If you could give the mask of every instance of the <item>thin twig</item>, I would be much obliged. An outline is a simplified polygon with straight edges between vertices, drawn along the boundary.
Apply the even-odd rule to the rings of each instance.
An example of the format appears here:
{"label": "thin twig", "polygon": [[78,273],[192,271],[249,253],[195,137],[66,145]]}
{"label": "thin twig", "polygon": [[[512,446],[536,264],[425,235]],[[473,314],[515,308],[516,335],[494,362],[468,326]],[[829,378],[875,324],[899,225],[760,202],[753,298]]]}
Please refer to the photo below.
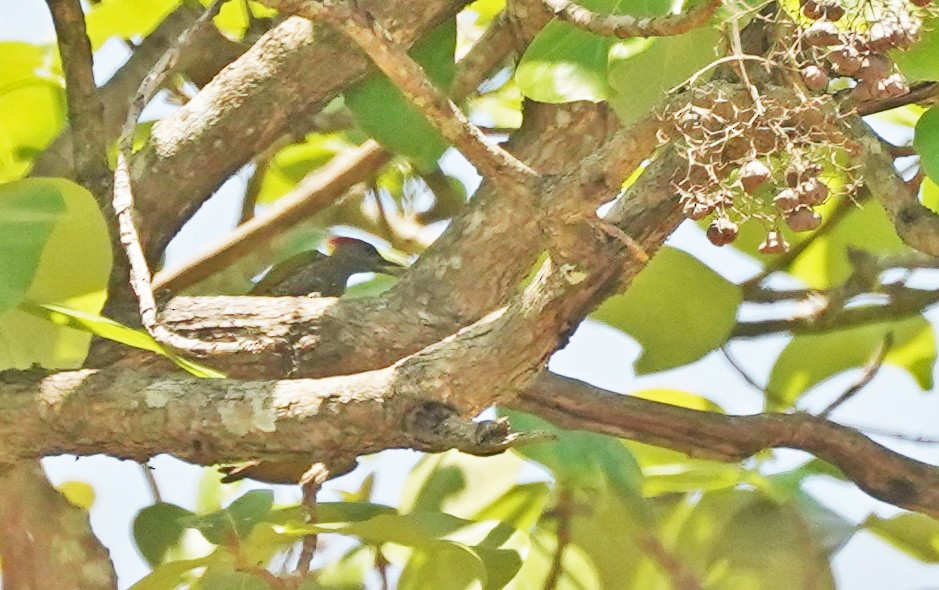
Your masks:
{"label": "thin twig", "polygon": [[551,565],[543,585],[543,590],[554,590],[558,585],[563,572],[563,560],[565,551],[571,540],[571,522],[573,515],[574,503],[573,496],[570,490],[562,487],[559,493],[557,504],[553,511],[557,522],[556,543]]}
{"label": "thin twig", "polygon": [[660,570],[670,578],[673,588],[679,590],[702,590],[701,584],[682,562],[669,550],[665,547],[655,535],[648,533],[640,535],[638,540],[640,545],[649,557],[658,564]]}
{"label": "thin twig", "polygon": [[152,469],[147,463],[138,463],[145,481],[151,493],[154,503],[159,503],[163,501],[159,486]]}
{"label": "thin twig", "polygon": [[707,23],[720,5],[721,0],[711,0],[692,9],[688,13],[656,17],[639,17],[598,13],[569,0],[543,0],[545,5],[553,12],[558,19],[567,21],[576,27],[595,34],[623,38],[672,36],[682,34]]}
{"label": "thin twig", "polygon": [[882,112],[907,105],[925,101],[939,96],[939,83],[935,82],[930,82],[918,86],[911,89],[908,93],[901,96],[883,99],[868,101],[861,103],[857,106],[857,110],[858,114],[864,116]]}
{"label": "thin twig", "polygon": [[876,375],[883,364],[888,353],[893,344],[893,333],[889,332],[884,338],[865,365],[862,375],[849,387],[818,414],[820,418],[828,418],[832,412],[850,399],[867,385]]}
{"label": "thin twig", "polygon": [[725,359],[738,374],[752,387],[756,390],[762,393],[766,393],[764,386],[760,385],[756,380],[737,360],[730,352],[727,343],[720,346],[720,350]]}
{"label": "thin twig", "polygon": [[381,545],[375,546],[375,568],[379,576],[380,584],[380,590],[390,590],[390,584],[388,568],[390,564],[383,554],[381,549]]}
{"label": "thin twig", "polygon": [[[307,513],[305,520],[307,524],[314,525],[317,520],[317,503],[316,496],[323,483],[329,478],[330,470],[322,463],[317,462],[303,476],[300,481],[302,493],[302,504],[305,508]],[[305,536],[301,543],[301,550],[296,571],[302,579],[309,574],[311,566],[318,544],[318,534],[314,532]]]}
{"label": "thin twig", "polygon": [[390,33],[370,15],[336,0],[327,0],[322,2],[291,0],[264,0],[265,4],[280,11],[327,23],[353,40],[372,60],[375,64],[410,100],[448,141],[452,143],[477,169],[481,175],[495,182],[506,182],[514,188],[529,185],[540,176],[532,169],[496,144],[491,143],[479,129],[469,121],[459,108],[434,86],[424,71],[407,53],[405,49],[394,41]]}

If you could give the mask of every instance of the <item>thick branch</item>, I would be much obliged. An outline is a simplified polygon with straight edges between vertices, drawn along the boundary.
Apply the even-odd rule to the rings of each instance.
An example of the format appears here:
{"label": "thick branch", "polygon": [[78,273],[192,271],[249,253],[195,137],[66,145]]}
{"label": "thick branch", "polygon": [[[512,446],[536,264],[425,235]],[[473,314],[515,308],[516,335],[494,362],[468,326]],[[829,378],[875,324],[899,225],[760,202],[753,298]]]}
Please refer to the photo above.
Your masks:
{"label": "thick branch", "polygon": [[323,2],[300,0],[264,0],[265,4],[281,11],[328,23],[354,41],[371,59],[375,64],[412,102],[448,141],[452,143],[478,170],[481,175],[494,181],[506,181],[519,186],[537,177],[536,173],[498,145],[490,142],[447,96],[434,86],[424,71],[393,38],[379,21],[341,1],[329,0]]}
{"label": "thick branch", "polygon": [[93,534],[86,511],[70,504],[47,480],[38,462],[34,460],[13,465],[8,464],[0,469],[0,553],[3,559],[3,587],[8,590],[70,590],[76,588],[95,590],[109,590],[117,588],[116,576],[107,551]]}
{"label": "thick branch", "polygon": [[721,0],[708,0],[684,14],[655,17],[639,17],[598,13],[569,0],[544,0],[545,5],[561,20],[569,22],[576,27],[595,34],[622,38],[641,37],[673,36],[682,34],[707,23],[721,4]]}
{"label": "thick branch", "polygon": [[939,517],[939,468],[909,458],[889,450],[852,429],[805,414],[761,414],[749,416],[733,416],[687,409],[609,392],[576,380],[543,373],[528,390],[511,405],[520,409],[536,413],[563,427],[589,430],[683,451],[691,456],[728,461],[741,461],[765,449],[790,448],[807,451],[833,464],[862,489],[874,497],[892,504]]}
{"label": "thick branch", "polygon": [[[368,70],[368,60],[339,36],[302,18],[289,18],[261,38],[252,48],[207,84],[195,98],[177,111],[157,122],[152,129],[150,142],[134,159],[132,166],[133,181],[143,221],[143,241],[148,258],[155,261],[173,235],[212,192],[227,178],[287,131],[297,117],[320,111],[338,92],[364,77]],[[410,2],[395,0],[362,3],[383,22],[393,22],[393,31],[399,42],[409,45],[441,21],[454,15],[463,5],[462,0],[428,0],[416,11]],[[173,190],[166,190],[166,179],[173,179]]]}
{"label": "thick branch", "polygon": [[[183,288],[204,279],[270,240],[273,235],[302,221],[333,202],[352,186],[371,177],[391,158],[391,154],[382,148],[373,140],[369,140],[353,152],[308,175],[290,193],[279,199],[277,203],[264,213],[239,226],[222,244],[180,268],[162,272],[155,277],[154,286],[157,290],[164,289],[177,293]],[[464,98],[483,81],[497,61],[503,59],[512,47],[518,50],[534,38],[536,28],[524,35],[513,37],[511,45],[505,46],[499,42],[505,34],[484,37],[474,45],[472,52],[458,63],[456,76],[460,81],[451,88],[451,95],[456,101]],[[546,16],[534,15],[530,18],[543,24],[548,21]],[[506,26],[496,30],[513,28]]]}

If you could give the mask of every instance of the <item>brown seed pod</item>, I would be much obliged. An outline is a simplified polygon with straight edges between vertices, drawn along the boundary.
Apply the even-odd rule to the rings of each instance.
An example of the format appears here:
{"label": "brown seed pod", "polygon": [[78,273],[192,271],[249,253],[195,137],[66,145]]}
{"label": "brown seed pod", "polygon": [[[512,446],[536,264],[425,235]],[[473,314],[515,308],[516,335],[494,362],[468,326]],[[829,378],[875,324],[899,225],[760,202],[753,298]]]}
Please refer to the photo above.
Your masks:
{"label": "brown seed pod", "polygon": [[801,74],[806,87],[812,90],[823,90],[827,88],[829,81],[829,76],[823,69],[815,65],[809,65],[802,69]]}
{"label": "brown seed pod", "polygon": [[787,214],[785,219],[788,226],[794,231],[799,232],[810,231],[816,229],[821,223],[821,216],[810,208],[805,206],[799,206]]}
{"label": "brown seed pod", "polygon": [[852,90],[852,96],[856,102],[862,102],[873,99],[877,93],[876,82],[871,82],[867,80],[861,80]]}
{"label": "brown seed pod", "polygon": [[896,23],[891,23],[876,21],[869,26],[866,43],[867,47],[874,51],[880,52],[892,48],[893,44],[891,39],[893,34]]}
{"label": "brown seed pod", "polygon": [[835,71],[840,74],[847,76],[855,75],[862,65],[862,57],[859,51],[854,47],[850,45],[843,45],[838,47],[833,48],[827,57],[832,64]]}
{"label": "brown seed pod", "polygon": [[769,231],[766,238],[759,246],[758,251],[764,254],[770,254],[783,253],[789,251],[789,245],[779,231]]}
{"label": "brown seed pod", "polygon": [[910,0],[911,3],[916,6],[921,8],[925,8],[929,6],[932,2],[932,0]]}
{"label": "brown seed pod", "polygon": [[800,183],[795,191],[798,196],[799,204],[812,206],[821,204],[826,200],[829,195],[829,190],[827,186],[816,177],[812,177]]}
{"label": "brown seed pod", "polygon": [[769,168],[762,162],[758,160],[750,160],[740,167],[739,176],[742,187],[745,192],[752,195],[758,188],[770,178],[771,172]]}
{"label": "brown seed pod", "polygon": [[826,2],[821,5],[822,15],[825,20],[833,22],[839,21],[845,14],[845,9],[837,2]]}
{"label": "brown seed pod", "polygon": [[821,18],[824,14],[822,6],[814,0],[807,0],[802,6],[802,13],[807,19],[817,20]]}
{"label": "brown seed pod", "polygon": [[801,203],[797,194],[791,187],[783,190],[773,198],[775,204],[782,212],[788,212],[796,208]]}
{"label": "brown seed pod", "polygon": [[737,238],[738,232],[738,226],[726,218],[720,217],[713,220],[707,229],[706,233],[707,237],[711,243],[717,246],[722,246],[731,243]]}
{"label": "brown seed pod", "polygon": [[696,221],[704,218],[714,211],[715,207],[698,201],[689,201],[683,205],[683,212],[686,217]]}
{"label": "brown seed pod", "polygon": [[877,92],[883,94],[885,98],[891,98],[906,95],[909,91],[909,87],[904,77],[900,74],[892,74],[877,83]]}
{"label": "brown seed pod", "polygon": [[893,29],[890,40],[893,47],[899,49],[908,49],[917,43],[921,36],[921,28],[917,22],[903,22],[897,28]]}
{"label": "brown seed pod", "polygon": [[814,23],[803,32],[803,39],[807,44],[815,46],[830,46],[837,45],[841,43],[838,30],[833,23],[825,21],[820,21]]}
{"label": "brown seed pod", "polygon": [[861,80],[869,81],[873,83],[887,77],[893,69],[893,63],[887,56],[880,54],[869,54],[862,58],[861,65],[857,73],[857,77]]}

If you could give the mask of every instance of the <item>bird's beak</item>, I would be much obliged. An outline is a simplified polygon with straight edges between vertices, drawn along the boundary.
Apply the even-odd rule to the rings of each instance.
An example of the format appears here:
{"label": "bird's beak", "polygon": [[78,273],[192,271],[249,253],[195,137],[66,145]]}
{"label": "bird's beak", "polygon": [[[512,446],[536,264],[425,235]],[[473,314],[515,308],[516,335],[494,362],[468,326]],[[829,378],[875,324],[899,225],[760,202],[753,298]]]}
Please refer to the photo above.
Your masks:
{"label": "bird's beak", "polygon": [[407,267],[398,263],[382,258],[382,260],[373,267],[373,272],[394,276],[402,276],[407,269]]}

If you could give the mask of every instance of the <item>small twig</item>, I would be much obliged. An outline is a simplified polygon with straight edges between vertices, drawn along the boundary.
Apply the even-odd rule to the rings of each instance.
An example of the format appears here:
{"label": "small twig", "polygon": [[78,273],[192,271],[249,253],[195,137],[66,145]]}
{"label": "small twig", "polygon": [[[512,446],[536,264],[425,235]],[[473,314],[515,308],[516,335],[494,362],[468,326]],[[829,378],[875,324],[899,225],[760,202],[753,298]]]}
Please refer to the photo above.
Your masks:
{"label": "small twig", "polygon": [[375,568],[379,576],[380,584],[380,590],[390,590],[390,582],[388,572],[389,563],[382,553],[381,546],[379,545],[375,547]]}
{"label": "small twig", "polygon": [[849,387],[817,415],[821,418],[827,419],[832,412],[850,399],[866,386],[876,375],[883,364],[885,358],[893,344],[893,333],[889,332],[884,338],[864,367],[862,375]]}
{"label": "small twig", "polygon": [[755,378],[744,368],[730,352],[727,343],[720,346],[720,350],[725,359],[738,374],[752,387],[756,390],[762,393],[766,393],[765,387],[759,384]]}
{"label": "small twig", "polygon": [[939,444],[939,437],[931,437],[927,436],[906,434],[880,428],[867,426],[844,424],[846,426],[868,435],[873,436],[880,436],[892,438],[906,442],[922,444]]}
{"label": "small twig", "polygon": [[738,323],[732,332],[731,338],[753,338],[781,332],[790,332],[796,334],[817,334],[889,320],[901,319],[921,314],[924,310],[939,301],[939,290],[927,290],[908,288],[901,288],[891,291],[891,299],[887,303],[846,308],[835,313],[820,315],[815,311],[783,319],[772,319]]}
{"label": "small twig", "polygon": [[162,496],[157,482],[152,469],[147,463],[138,463],[144,478],[151,493],[154,503],[158,503],[162,502]]}
{"label": "small twig", "polygon": [[263,0],[266,5],[284,12],[327,23],[349,37],[370,57],[375,64],[410,100],[448,141],[452,143],[478,170],[481,175],[495,182],[508,182],[513,188],[528,185],[540,177],[537,173],[498,145],[491,143],[479,129],[473,125],[454,103],[435,87],[423,70],[392,37],[386,29],[369,15],[337,0],[327,0],[322,2],[293,0]]}
{"label": "small twig", "polygon": [[562,488],[559,493],[557,504],[553,511],[555,517],[557,521],[556,545],[551,565],[543,586],[543,590],[553,590],[557,587],[563,572],[563,559],[565,551],[571,540],[571,522],[573,515],[574,502],[572,493],[566,488]]}
{"label": "small twig", "polygon": [[641,534],[638,539],[639,543],[645,552],[653,561],[657,563],[661,571],[671,579],[672,587],[677,590],[702,590],[701,584],[682,562],[662,544],[660,540],[652,533]]}
{"label": "small twig", "polygon": [[639,17],[598,13],[569,0],[543,0],[545,5],[553,12],[558,19],[567,21],[576,27],[595,34],[622,38],[672,36],[682,34],[707,23],[720,5],[720,0],[711,0],[683,14],[654,17]]}
{"label": "small twig", "polygon": [[[300,481],[302,493],[302,504],[306,509],[307,514],[305,520],[307,524],[315,524],[317,520],[317,511],[316,496],[322,485],[330,476],[330,470],[322,463],[317,462],[303,476]],[[305,536],[301,543],[301,550],[296,571],[302,579],[309,574],[312,561],[316,552],[318,541],[318,534],[314,532]]]}

